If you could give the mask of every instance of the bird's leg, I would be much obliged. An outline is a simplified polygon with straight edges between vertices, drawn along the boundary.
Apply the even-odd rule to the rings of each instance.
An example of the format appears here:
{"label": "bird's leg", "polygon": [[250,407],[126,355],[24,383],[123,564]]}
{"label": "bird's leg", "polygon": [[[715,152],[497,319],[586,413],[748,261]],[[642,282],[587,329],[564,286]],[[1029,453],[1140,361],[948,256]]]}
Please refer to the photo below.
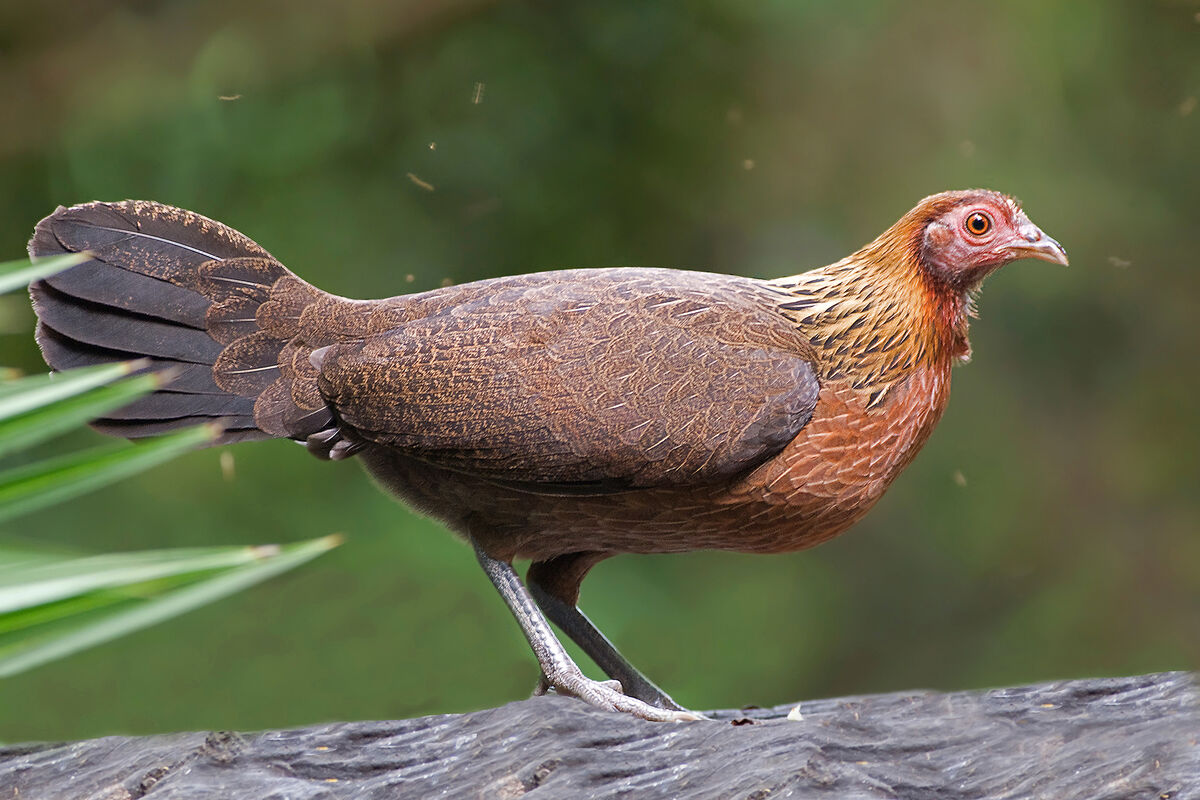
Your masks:
{"label": "bird's leg", "polygon": [[684,710],[676,702],[625,659],[606,636],[577,607],[568,605],[554,597],[540,592],[537,584],[531,584],[530,590],[539,606],[550,620],[567,634],[607,675],[620,683],[626,694],[663,709]]}
{"label": "bird's leg", "polygon": [[625,694],[660,708],[680,711],[685,710],[626,660],[607,638],[576,605],[580,583],[589,568],[607,555],[602,553],[576,553],[532,564],[527,574],[527,582],[530,593],[546,616],[565,633],[610,677],[620,682]]}
{"label": "bird's leg", "polygon": [[624,694],[610,684],[587,678],[572,660],[556,637],[532,598],[509,563],[491,557],[478,544],[473,543],[479,562],[509,608],[525,635],[541,667],[548,684],[561,693],[573,695],[592,705],[605,709],[624,712],[650,721],[676,721],[702,719],[701,715],[690,712],[659,708]]}

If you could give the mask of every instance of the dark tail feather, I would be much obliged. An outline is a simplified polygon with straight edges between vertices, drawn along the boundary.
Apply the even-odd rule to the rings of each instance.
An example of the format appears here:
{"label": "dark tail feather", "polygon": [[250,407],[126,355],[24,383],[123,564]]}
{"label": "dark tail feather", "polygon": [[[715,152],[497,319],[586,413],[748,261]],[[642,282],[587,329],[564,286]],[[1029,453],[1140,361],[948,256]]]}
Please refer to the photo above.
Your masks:
{"label": "dark tail feather", "polygon": [[92,259],[30,286],[38,318],[37,341],[48,364],[56,370],[147,357],[150,370],[170,369],[174,377],[166,387],[93,423],[102,432],[134,439],[205,422],[220,421],[227,431],[218,443],[270,437],[304,438],[333,427],[332,416],[315,391],[315,373],[303,368],[310,350],[330,343],[327,335],[304,339],[300,315],[310,304],[334,305],[343,302],[299,280],[253,241],[224,225],[188,211],[151,202],[127,201],[120,203],[91,203],[58,210],[38,224],[28,249],[35,258],[88,251]]}

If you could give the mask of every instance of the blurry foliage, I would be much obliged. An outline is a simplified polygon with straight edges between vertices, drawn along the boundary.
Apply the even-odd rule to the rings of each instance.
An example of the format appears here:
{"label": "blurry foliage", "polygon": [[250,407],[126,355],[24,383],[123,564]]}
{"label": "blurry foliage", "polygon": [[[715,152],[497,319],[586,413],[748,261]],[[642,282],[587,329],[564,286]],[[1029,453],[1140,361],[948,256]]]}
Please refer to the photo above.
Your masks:
{"label": "blurry foliage", "polygon": [[[338,536],[280,546],[186,548],[93,556],[63,551],[60,546],[43,543],[0,543],[0,678],[6,678],[160,622],[232,594],[300,564],[340,543]],[[139,443],[117,442],[48,458],[40,455],[40,446],[164,385],[162,373],[129,376],[142,365],[127,361],[18,378],[0,376],[0,522],[6,523],[161,465],[176,456],[213,442],[221,429],[215,426],[197,426]],[[67,255],[31,263],[26,260],[0,263],[0,293],[8,292],[85,260],[87,255]]]}
{"label": "blurry foliage", "polygon": [[[244,230],[306,279],[346,296],[383,296],[501,274],[564,266],[671,265],[776,277],[832,261],[872,238],[926,193],[982,185],[1017,194],[1034,220],[1068,247],[1071,269],[1020,262],[989,280],[972,334],[976,362],[956,372],[953,402],[930,444],[869,517],[848,535],[808,553],[766,558],[725,554],[618,558],[599,567],[584,589],[583,605],[634,662],[688,706],[713,707],[922,686],[975,687],[1063,677],[1196,667],[1200,662],[1200,445],[1195,212],[1200,184],[1200,23],[1195,2],[832,3],[636,3],[326,2],[303,12],[277,4],[91,1],[85,15],[25,3],[0,10],[0,104],[17,111],[0,131],[0,251],[16,257],[37,220],[59,203],[140,197],[187,206]],[[378,493],[353,464],[319,464],[285,441],[233,447],[237,474],[228,480],[211,450],[5,530],[23,537],[98,550],[210,545],[347,531],[350,542],[306,569],[176,622],[6,682],[0,737],[8,740],[204,728],[253,728],[473,709],[524,696],[536,669],[512,621],[462,544]],[[41,370],[24,306],[0,306],[5,362]]]}

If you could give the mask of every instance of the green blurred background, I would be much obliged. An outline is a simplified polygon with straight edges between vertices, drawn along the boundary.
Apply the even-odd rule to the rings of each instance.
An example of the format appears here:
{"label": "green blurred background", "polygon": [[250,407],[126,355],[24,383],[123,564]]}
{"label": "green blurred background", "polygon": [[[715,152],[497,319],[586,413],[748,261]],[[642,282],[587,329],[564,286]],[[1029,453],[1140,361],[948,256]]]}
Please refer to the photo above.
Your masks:
{"label": "green blurred background", "polygon": [[[982,185],[1019,195],[1033,219],[1069,249],[1071,268],[1021,262],[989,280],[973,330],[975,363],[956,371],[953,402],[931,443],[870,516],[850,534],[811,552],[769,558],[720,554],[617,558],[600,566],[585,585],[582,604],[634,662],[689,707],[712,708],[919,687],[951,689],[1200,666],[1200,351],[1197,252],[1200,175],[1200,4],[1192,2],[696,2],[691,4],[341,0],[306,4],[89,0],[67,4],[6,3],[0,9],[0,258],[19,258],[34,223],[58,204],[141,197],[192,208],[242,229],[306,279],[342,295],[373,298],[503,274],[566,266],[665,265],[778,277],[833,261],[875,236],[926,193]],[[208,728],[250,729],[479,709],[526,696],[537,675],[526,644],[465,545],[378,493],[354,463],[321,464],[290,442],[234,447],[235,477],[223,477],[218,451],[199,452],[149,475],[2,528],[0,535],[100,551],[182,545],[291,541],[342,531],[349,543],[298,572],[191,615],[0,684],[0,738],[8,741]],[[1,305],[3,363],[40,371],[27,303],[13,296]]]}

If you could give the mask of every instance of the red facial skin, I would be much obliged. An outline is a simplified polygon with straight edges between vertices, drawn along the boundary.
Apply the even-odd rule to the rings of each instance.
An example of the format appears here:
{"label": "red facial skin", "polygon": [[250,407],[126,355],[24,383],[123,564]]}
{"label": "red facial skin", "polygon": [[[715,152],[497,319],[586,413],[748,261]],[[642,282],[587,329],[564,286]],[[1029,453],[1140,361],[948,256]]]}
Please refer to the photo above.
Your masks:
{"label": "red facial skin", "polygon": [[1059,243],[1042,232],[1013,201],[1003,195],[990,193],[952,208],[927,225],[923,236],[922,262],[938,280],[954,291],[973,291],[992,271],[1014,260],[1029,257],[1064,265],[1068,263],[1065,251]]}

